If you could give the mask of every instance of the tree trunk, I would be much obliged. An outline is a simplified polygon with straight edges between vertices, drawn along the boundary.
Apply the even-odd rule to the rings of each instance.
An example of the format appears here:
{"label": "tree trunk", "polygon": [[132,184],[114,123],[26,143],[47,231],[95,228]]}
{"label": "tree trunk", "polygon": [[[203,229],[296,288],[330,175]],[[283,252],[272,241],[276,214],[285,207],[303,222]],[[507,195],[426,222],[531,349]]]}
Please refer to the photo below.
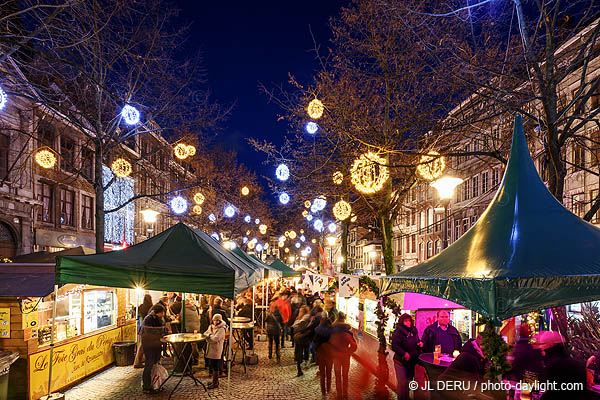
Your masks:
{"label": "tree trunk", "polygon": [[381,217],[382,229],[382,234],[383,238],[382,243],[382,249],[384,260],[385,269],[386,275],[394,274],[393,245],[393,227],[392,221],[386,213]]}
{"label": "tree trunk", "polygon": [[105,224],[104,201],[104,194],[102,160],[103,160],[102,153],[102,146],[96,142],[95,153],[95,163],[94,167],[95,185],[95,219],[96,253],[104,253],[104,248]]}
{"label": "tree trunk", "polygon": [[342,266],[342,272],[346,274],[349,274],[348,265],[348,222],[342,222],[342,234],[341,255],[343,259]]}

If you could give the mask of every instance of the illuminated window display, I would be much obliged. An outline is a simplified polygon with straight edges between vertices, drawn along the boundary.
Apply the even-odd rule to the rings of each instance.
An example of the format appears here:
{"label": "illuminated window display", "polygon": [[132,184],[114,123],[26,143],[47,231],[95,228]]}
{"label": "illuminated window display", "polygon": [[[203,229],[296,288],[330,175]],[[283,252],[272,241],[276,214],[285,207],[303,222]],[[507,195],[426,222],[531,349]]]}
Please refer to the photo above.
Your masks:
{"label": "illuminated window display", "polygon": [[[80,330],[81,320],[81,308],[82,286],[72,284],[61,287],[58,292],[56,311],[55,340],[59,341],[64,340],[81,334]],[[53,303],[53,296],[51,295],[42,299],[38,307],[38,323],[40,326],[38,330],[38,340],[39,344],[51,343],[51,330]]]}
{"label": "illuminated window display", "polygon": [[347,297],[346,315],[347,315],[346,321],[352,328],[359,329],[359,297]]}
{"label": "illuminated window display", "polygon": [[88,333],[94,330],[115,324],[116,304],[113,291],[89,291],[84,293],[84,333]]}
{"label": "illuminated window display", "polygon": [[471,337],[472,325],[471,311],[467,309],[454,309],[451,316],[452,318],[452,322],[461,335],[463,341]]}
{"label": "illuminated window display", "polygon": [[[366,299],[364,300],[365,312],[365,332],[377,338],[377,323],[378,318],[376,313],[378,305],[378,301]],[[388,341],[390,341],[392,333],[396,324],[397,318],[393,311],[387,307],[384,308],[388,318],[384,332],[386,337]],[[402,310],[401,314],[407,312],[407,311]]]}

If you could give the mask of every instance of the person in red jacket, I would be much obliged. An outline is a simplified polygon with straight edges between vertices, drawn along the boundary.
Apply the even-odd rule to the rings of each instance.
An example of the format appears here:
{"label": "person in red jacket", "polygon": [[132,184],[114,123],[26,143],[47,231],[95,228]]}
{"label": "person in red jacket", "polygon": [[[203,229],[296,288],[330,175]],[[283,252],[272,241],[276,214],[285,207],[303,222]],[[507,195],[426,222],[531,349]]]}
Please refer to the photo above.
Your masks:
{"label": "person in red jacket", "polygon": [[277,308],[281,315],[283,322],[283,331],[281,337],[281,347],[284,348],[284,340],[288,333],[289,322],[291,315],[291,306],[289,300],[288,302],[289,292],[284,290],[280,295],[278,299],[271,304],[270,311],[273,312]]}
{"label": "person in red jacket", "polygon": [[337,396],[338,400],[348,400],[348,376],[351,356],[357,349],[357,344],[351,332],[350,326],[345,322],[346,318],[344,312],[339,312],[337,317],[332,327],[332,333],[329,340],[331,347],[331,353],[333,357],[333,367],[335,374],[335,380]]}

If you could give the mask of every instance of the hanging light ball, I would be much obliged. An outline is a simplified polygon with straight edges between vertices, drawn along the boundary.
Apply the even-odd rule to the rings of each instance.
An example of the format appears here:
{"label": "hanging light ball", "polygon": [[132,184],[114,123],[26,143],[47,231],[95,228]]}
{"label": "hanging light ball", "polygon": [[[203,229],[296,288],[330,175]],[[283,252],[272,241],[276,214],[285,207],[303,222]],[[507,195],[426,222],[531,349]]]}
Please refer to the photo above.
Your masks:
{"label": "hanging light ball", "polygon": [[251,217],[250,215],[246,215],[244,218],[244,222],[249,223],[251,223]]}
{"label": "hanging light ball", "polygon": [[0,86],[0,110],[4,109],[5,106],[7,102],[7,95],[5,91]]}
{"label": "hanging light ball", "polygon": [[269,248],[269,244],[267,243],[266,242],[263,246],[265,250]]}
{"label": "hanging light ball", "polygon": [[312,250],[310,246],[306,246],[305,251],[307,254],[311,254]]}
{"label": "hanging light ball", "polygon": [[306,240],[306,239],[304,235],[302,235],[298,238],[303,242]]}
{"label": "hanging light ball", "polygon": [[307,221],[311,221],[313,218],[314,217],[310,214],[306,216]]}
{"label": "hanging light ball", "polygon": [[279,241],[278,243],[278,247],[284,247],[285,243],[283,241]]}
{"label": "hanging light ball", "polygon": [[255,250],[258,252],[261,252],[263,249],[263,245],[261,245],[260,243],[255,246]]}
{"label": "hanging light ball", "polygon": [[422,178],[426,180],[431,181],[438,179],[443,173],[446,166],[445,159],[444,157],[439,155],[439,153],[435,151],[430,151],[427,155],[423,155],[420,160],[419,164],[416,168],[417,172]]}
{"label": "hanging light ball", "polygon": [[233,205],[229,205],[224,208],[224,213],[226,217],[230,218],[234,217],[236,212],[235,207],[231,206]]}
{"label": "hanging light ball", "polygon": [[130,162],[122,158],[118,158],[111,164],[111,168],[114,174],[118,177],[125,178],[123,177],[128,177],[132,172],[132,166]]}
{"label": "hanging light ball", "polygon": [[210,235],[216,242],[220,241],[220,237],[218,233],[214,232]]}
{"label": "hanging light ball", "polygon": [[356,215],[352,217],[350,221],[353,223],[357,221],[357,217]]}
{"label": "hanging light ball", "polygon": [[328,224],[327,228],[330,233],[335,233],[337,230],[337,226],[334,222],[330,222],[332,223]]}
{"label": "hanging light ball", "polygon": [[310,208],[311,206],[311,202],[308,200],[307,199],[304,203],[305,208]]}
{"label": "hanging light ball", "polygon": [[295,247],[298,248],[300,248],[301,245],[298,241],[296,244],[295,242]]}
{"label": "hanging light ball", "polygon": [[284,205],[288,204],[290,200],[290,196],[285,192],[284,192],[280,194],[279,199],[280,203]]}
{"label": "hanging light ball", "polygon": [[387,160],[372,152],[361,154],[361,156],[355,160],[350,170],[351,176],[351,180],[356,189],[365,194],[372,194],[381,190],[389,177],[389,173],[387,165]]}
{"label": "hanging light ball", "polygon": [[248,237],[244,236],[242,239],[243,244],[247,243],[248,241]]}
{"label": "hanging light ball", "polygon": [[175,157],[181,160],[185,159],[189,156],[190,156],[188,147],[186,144],[180,143],[179,143],[173,149]]}
{"label": "hanging light ball", "polygon": [[289,169],[286,164],[280,164],[276,169],[276,176],[280,181],[284,181],[288,180],[290,172]]}
{"label": "hanging light ball", "polygon": [[336,219],[343,221],[347,219],[350,216],[351,212],[351,205],[347,202],[344,200],[340,200],[334,205],[333,209],[333,213]]}
{"label": "hanging light ball", "polygon": [[267,233],[267,225],[263,224],[259,225],[259,232],[264,235],[265,234]]}
{"label": "hanging light ball", "polygon": [[194,195],[193,199],[196,204],[201,205],[203,204],[205,200],[205,196],[200,192],[198,192]]}
{"label": "hanging light ball", "polygon": [[311,135],[316,133],[317,132],[319,128],[318,124],[312,121],[310,121],[305,125],[305,129],[307,133],[311,134]]}
{"label": "hanging light ball", "polygon": [[314,221],[313,225],[314,229],[318,231],[318,232],[322,232],[324,227],[322,220],[318,219]]}
{"label": "hanging light ball", "polygon": [[175,196],[177,197],[173,197],[170,201],[170,206],[172,210],[175,214],[182,214],[186,211],[188,207],[188,203],[186,199],[181,196]]}
{"label": "hanging light ball", "polygon": [[251,233],[250,229],[249,231],[248,229],[245,233],[246,235],[250,235]]}
{"label": "hanging light ball", "polygon": [[123,108],[121,112],[122,117],[128,125],[134,125],[140,122],[140,112],[134,107],[128,104],[123,107]]}
{"label": "hanging light ball", "polygon": [[289,231],[285,231],[284,234],[285,237],[289,237]]}
{"label": "hanging light ball", "polygon": [[210,213],[208,217],[209,221],[214,222],[216,221],[216,215],[214,213]]}
{"label": "hanging light ball", "polygon": [[299,232],[302,234],[304,233],[304,230],[302,229],[301,228]]}
{"label": "hanging light ball", "polygon": [[294,240],[297,236],[296,232],[292,230],[292,231],[289,232],[289,238],[293,240],[293,238]]}
{"label": "hanging light ball", "polygon": [[254,241],[250,241],[247,243],[247,247],[252,250],[252,248],[253,250],[256,244]]}
{"label": "hanging light ball", "polygon": [[249,195],[249,191],[250,192],[248,187],[246,186],[244,186],[243,188],[242,186],[241,193],[244,197],[245,196]]}
{"label": "hanging light ball", "polygon": [[[195,146],[191,145],[188,145],[187,148],[188,156],[192,157],[193,156],[196,154],[196,150]],[[235,244],[235,242],[231,242],[234,244]]]}
{"label": "hanging light ball", "polygon": [[53,152],[47,149],[42,149],[37,151],[35,155],[35,160],[38,165],[44,168],[48,169],[53,167],[56,163],[57,159]]}
{"label": "hanging light ball", "polygon": [[289,253],[289,248],[286,248],[284,249],[285,253]]}
{"label": "hanging light ball", "polygon": [[278,239],[278,241],[283,242],[285,242],[286,238],[283,234],[282,237],[281,235]]}
{"label": "hanging light ball", "polygon": [[317,240],[316,242],[316,239],[313,238],[311,241],[313,244],[316,244]]}
{"label": "hanging light ball", "polygon": [[322,117],[324,111],[324,107],[323,103],[319,100],[318,99],[314,99],[308,104],[307,111],[307,112],[310,118],[314,119],[318,119]]}
{"label": "hanging light ball", "polygon": [[316,205],[314,203],[312,206],[311,204],[310,212],[315,214],[319,212],[319,211]]}
{"label": "hanging light ball", "polygon": [[256,218],[254,221],[256,225],[259,225],[260,223],[260,219]]}
{"label": "hanging light ball", "polygon": [[202,212],[202,207],[198,205],[194,205],[192,209],[192,212],[197,215],[201,214]]}
{"label": "hanging light ball", "polygon": [[336,171],[333,175],[333,182],[338,185],[342,184],[343,183],[343,179],[344,177],[342,172],[340,171]]}
{"label": "hanging light ball", "polygon": [[326,198],[323,196],[319,196],[313,200],[313,203],[311,207],[313,207],[318,211],[322,211],[326,207],[327,201],[326,203]]}

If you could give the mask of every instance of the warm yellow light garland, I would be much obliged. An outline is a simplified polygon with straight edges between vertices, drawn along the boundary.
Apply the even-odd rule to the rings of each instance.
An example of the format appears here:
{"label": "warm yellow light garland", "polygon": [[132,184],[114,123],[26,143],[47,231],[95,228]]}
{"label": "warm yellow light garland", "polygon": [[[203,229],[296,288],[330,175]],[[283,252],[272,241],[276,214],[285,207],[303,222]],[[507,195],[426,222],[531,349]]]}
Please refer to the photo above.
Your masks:
{"label": "warm yellow light garland", "polygon": [[356,189],[365,194],[372,194],[381,190],[389,177],[389,171],[387,166],[387,160],[372,152],[361,154],[361,156],[355,160],[350,170],[351,176],[351,180]]}

